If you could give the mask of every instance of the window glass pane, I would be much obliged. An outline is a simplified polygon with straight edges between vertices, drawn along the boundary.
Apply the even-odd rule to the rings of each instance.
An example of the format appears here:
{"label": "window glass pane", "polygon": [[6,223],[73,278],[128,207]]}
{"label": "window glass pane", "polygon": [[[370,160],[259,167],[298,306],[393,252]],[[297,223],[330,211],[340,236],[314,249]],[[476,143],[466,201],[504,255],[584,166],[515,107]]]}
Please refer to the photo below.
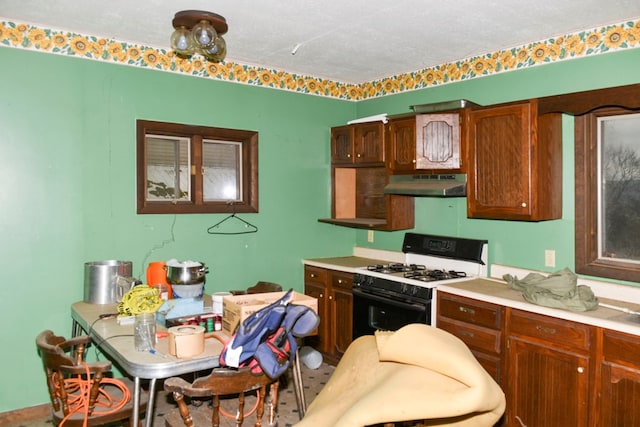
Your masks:
{"label": "window glass pane", "polygon": [[157,135],[146,135],[145,141],[146,145],[146,201],[182,200],[189,201],[191,197],[190,178],[190,142],[189,138],[173,137]]}
{"label": "window glass pane", "polygon": [[640,114],[601,117],[598,120],[599,173],[598,216],[599,229],[598,244],[598,253],[600,258],[607,258],[627,262],[640,263],[640,245],[637,244],[640,230]]}
{"label": "window glass pane", "polygon": [[242,144],[238,142],[207,140],[203,140],[203,201],[240,201],[243,199],[242,190],[242,181],[243,177],[242,170]]}

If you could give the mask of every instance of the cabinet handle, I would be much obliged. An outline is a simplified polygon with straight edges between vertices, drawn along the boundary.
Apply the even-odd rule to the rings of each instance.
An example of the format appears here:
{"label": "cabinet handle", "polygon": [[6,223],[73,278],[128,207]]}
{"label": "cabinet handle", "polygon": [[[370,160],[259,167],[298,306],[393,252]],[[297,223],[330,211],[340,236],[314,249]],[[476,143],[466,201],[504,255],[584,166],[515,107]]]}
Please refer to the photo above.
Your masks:
{"label": "cabinet handle", "polygon": [[347,154],[347,158],[351,158],[351,154]]}
{"label": "cabinet handle", "polygon": [[357,155],[357,158],[361,158],[361,154],[359,152]]}
{"label": "cabinet handle", "polygon": [[416,164],[417,162],[414,158],[412,161],[413,164]]}
{"label": "cabinet handle", "polygon": [[319,298],[323,298],[324,296],[323,292],[322,294],[321,292],[319,295]]}
{"label": "cabinet handle", "polygon": [[472,338],[475,337],[475,334],[471,332],[465,331],[458,331],[459,335],[468,337]]}
{"label": "cabinet handle", "polygon": [[343,280],[342,279],[338,279],[338,283],[341,284],[343,283]]}
{"label": "cabinet handle", "polygon": [[329,299],[330,300],[334,299],[333,298],[330,294]]}
{"label": "cabinet handle", "polygon": [[550,334],[556,334],[556,332],[557,332],[555,328],[551,328],[538,325],[537,327],[536,325],[536,330],[538,330],[540,332]]}
{"label": "cabinet handle", "polygon": [[581,374],[584,373],[584,368],[582,367],[578,367],[577,370],[577,372]]}
{"label": "cabinet handle", "polygon": [[310,277],[312,278],[316,278],[317,277],[315,273],[310,273]]}
{"label": "cabinet handle", "polygon": [[521,205],[521,207],[525,208],[527,207],[527,203],[526,202],[522,202]]}
{"label": "cabinet handle", "polygon": [[475,314],[475,310],[473,309],[461,306],[459,306],[459,311],[463,312],[464,313],[473,314],[471,315]]}

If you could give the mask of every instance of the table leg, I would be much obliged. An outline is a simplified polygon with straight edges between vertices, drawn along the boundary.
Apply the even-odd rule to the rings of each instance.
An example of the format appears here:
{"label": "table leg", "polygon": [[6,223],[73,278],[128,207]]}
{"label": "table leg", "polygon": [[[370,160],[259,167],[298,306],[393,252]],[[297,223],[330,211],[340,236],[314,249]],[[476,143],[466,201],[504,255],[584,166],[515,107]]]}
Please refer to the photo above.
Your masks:
{"label": "table leg", "polygon": [[297,350],[292,366],[293,374],[294,389],[300,420],[304,417],[306,410],[306,402],[302,377],[301,372],[299,354]]}
{"label": "table leg", "polygon": [[139,423],[140,415],[139,411],[140,395],[140,391],[141,387],[140,382],[140,377],[134,377],[134,383],[133,404],[132,423],[131,423],[133,427],[138,427]]}
{"label": "table leg", "polygon": [[146,414],[145,427],[152,427],[153,423],[154,407],[155,389],[156,383],[156,378],[151,378],[149,385],[149,394]]}
{"label": "table leg", "polygon": [[71,333],[72,338],[74,338],[81,335],[82,331],[82,328],[76,320],[72,320],[72,335]]}

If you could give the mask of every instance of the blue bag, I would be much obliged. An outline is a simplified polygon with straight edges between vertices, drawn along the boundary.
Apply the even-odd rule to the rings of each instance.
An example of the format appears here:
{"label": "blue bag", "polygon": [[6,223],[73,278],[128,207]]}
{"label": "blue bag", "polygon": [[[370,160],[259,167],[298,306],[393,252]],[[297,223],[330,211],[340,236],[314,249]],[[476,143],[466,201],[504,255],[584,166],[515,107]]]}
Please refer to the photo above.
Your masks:
{"label": "blue bag", "polygon": [[319,323],[319,318],[313,310],[306,306],[290,304],[293,293],[292,288],[281,298],[247,317],[239,326],[238,330],[225,345],[220,356],[220,365],[237,368],[249,365],[255,373],[263,372],[271,378],[276,378],[288,369],[295,356],[297,349],[296,338],[304,337],[316,329]]}

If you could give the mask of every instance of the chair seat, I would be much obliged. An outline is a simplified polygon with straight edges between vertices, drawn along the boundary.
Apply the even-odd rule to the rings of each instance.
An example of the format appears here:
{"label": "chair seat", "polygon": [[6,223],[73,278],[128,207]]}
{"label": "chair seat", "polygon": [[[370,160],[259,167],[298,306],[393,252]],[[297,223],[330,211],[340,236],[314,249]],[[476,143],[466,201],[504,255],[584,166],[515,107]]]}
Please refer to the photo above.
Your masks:
{"label": "chair seat", "polygon": [[[123,382],[127,387],[129,391],[129,400],[122,409],[114,413],[98,414],[101,412],[106,412],[110,410],[103,406],[97,407],[87,423],[88,426],[98,426],[117,421],[125,420],[131,418],[133,411],[133,398],[134,386],[133,382],[127,378],[119,378],[118,380]],[[64,427],[82,426],[84,419],[84,413],[80,411],[71,415],[65,423]],[[114,403],[121,401],[123,394],[121,389],[115,386],[102,386],[109,395]],[[140,396],[140,413],[143,414],[148,404],[148,393],[142,392]],[[59,411],[52,411],[52,416],[55,426],[65,417],[61,408]]]}

